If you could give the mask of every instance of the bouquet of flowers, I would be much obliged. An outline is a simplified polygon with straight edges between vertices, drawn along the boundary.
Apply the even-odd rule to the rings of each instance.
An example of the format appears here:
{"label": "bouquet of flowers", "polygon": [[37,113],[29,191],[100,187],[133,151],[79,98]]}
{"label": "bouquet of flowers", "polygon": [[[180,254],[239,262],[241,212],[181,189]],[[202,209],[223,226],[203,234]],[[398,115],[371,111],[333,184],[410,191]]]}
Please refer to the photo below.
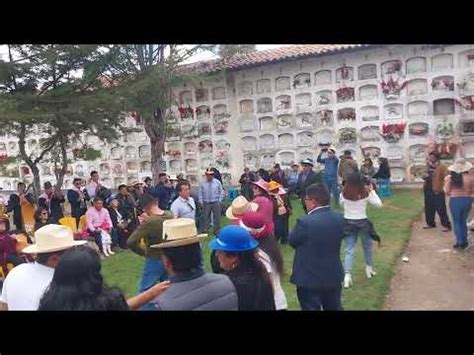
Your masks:
{"label": "bouquet of flowers", "polygon": [[381,86],[382,92],[386,95],[398,95],[402,89],[403,89],[407,86],[407,82],[406,81],[400,84],[399,79],[395,80],[391,77],[388,81],[382,80],[380,84]]}
{"label": "bouquet of flowers", "polygon": [[392,124],[383,124],[382,129],[382,137],[388,142],[395,142],[399,141],[402,137],[405,131],[407,124],[407,123],[402,122],[404,123]]}

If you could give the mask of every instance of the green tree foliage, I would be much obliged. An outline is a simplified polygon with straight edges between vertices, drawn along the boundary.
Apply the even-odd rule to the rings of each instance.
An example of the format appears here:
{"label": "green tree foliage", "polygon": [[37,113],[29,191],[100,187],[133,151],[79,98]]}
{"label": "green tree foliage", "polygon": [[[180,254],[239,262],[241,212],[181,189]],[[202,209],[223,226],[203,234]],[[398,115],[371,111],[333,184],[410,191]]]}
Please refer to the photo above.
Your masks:
{"label": "green tree foliage", "polygon": [[[64,176],[67,170],[67,163],[73,147],[71,142],[79,140],[85,135],[94,135],[107,142],[111,142],[117,139],[119,126],[124,117],[121,113],[122,102],[115,87],[104,83],[103,74],[107,67],[100,59],[102,58],[101,47],[97,45],[8,45],[9,61],[0,62],[0,122],[2,128],[18,138],[20,152],[19,156],[30,168],[34,177],[34,185],[37,195],[41,187],[38,164],[49,155],[56,158],[61,170],[58,176],[58,187],[62,186]],[[26,139],[31,135],[41,135],[39,150],[27,153],[25,145]]]}

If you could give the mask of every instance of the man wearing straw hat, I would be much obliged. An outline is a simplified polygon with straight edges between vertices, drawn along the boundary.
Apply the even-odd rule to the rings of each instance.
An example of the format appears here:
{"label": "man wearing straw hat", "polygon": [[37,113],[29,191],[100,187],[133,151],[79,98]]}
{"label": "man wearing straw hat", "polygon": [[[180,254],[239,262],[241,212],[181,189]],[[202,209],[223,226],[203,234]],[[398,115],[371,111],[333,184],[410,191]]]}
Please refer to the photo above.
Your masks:
{"label": "man wearing straw hat", "polygon": [[37,310],[41,297],[53,278],[54,269],[57,265],[62,254],[66,250],[76,246],[85,244],[86,241],[74,241],[72,230],[69,227],[55,224],[51,224],[38,229],[35,233],[35,239],[36,243],[23,249],[23,253],[33,254],[37,254],[36,262],[22,264],[14,268],[7,276],[4,283],[0,300],[0,309],[7,310]]}
{"label": "man wearing straw hat", "polygon": [[208,234],[198,234],[196,226],[193,220],[188,218],[180,218],[163,221],[163,236],[159,243],[150,247],[161,249],[163,253],[162,259],[171,282],[167,291],[158,297],[154,302],[156,309],[161,310],[238,310],[238,298],[234,285],[227,276],[218,274],[206,273],[202,265],[202,256],[199,242],[205,238]]}
{"label": "man wearing straw hat", "polygon": [[304,202],[304,195],[307,187],[315,183],[321,182],[321,178],[320,175],[313,171],[314,163],[312,159],[308,158],[301,162],[302,168],[303,166],[303,171],[299,174],[296,192],[301,198],[301,202],[303,206],[305,213],[307,212],[305,203]]}
{"label": "man wearing straw hat", "polygon": [[468,172],[472,169],[472,164],[464,158],[458,158],[448,169],[451,174],[445,177],[444,191],[450,198],[449,204],[454,228],[455,242],[453,246],[454,249],[466,249],[468,246],[468,232],[467,219],[468,219],[472,204],[472,197],[474,193],[474,174]]}

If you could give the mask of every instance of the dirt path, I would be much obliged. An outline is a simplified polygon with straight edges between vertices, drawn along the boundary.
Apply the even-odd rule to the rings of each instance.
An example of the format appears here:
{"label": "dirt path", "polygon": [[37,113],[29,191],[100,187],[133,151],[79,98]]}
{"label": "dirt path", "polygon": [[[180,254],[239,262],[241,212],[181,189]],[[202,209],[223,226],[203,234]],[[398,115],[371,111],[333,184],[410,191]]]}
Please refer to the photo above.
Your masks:
{"label": "dirt path", "polygon": [[389,310],[474,310],[474,245],[469,250],[460,252],[453,250],[454,238],[452,233],[442,233],[439,221],[436,229],[423,230],[424,221],[414,223],[411,237],[405,253],[409,258],[408,262],[399,261],[396,269],[396,273],[391,282],[391,288],[384,309]]}

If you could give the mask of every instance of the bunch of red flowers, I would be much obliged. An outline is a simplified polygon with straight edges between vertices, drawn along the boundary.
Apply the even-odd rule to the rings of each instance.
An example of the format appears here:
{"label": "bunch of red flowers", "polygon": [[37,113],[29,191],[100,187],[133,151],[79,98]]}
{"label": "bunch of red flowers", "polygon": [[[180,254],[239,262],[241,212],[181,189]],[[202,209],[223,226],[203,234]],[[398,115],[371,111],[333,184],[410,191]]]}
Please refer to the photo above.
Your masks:
{"label": "bunch of red flowers", "polygon": [[382,80],[382,82],[380,83],[382,91],[385,94],[396,93],[394,94],[398,93],[407,86],[407,82],[406,81],[401,84],[400,85],[397,78],[396,82],[392,77],[387,81]]}
{"label": "bunch of red flowers", "polygon": [[469,95],[471,96],[465,96],[461,97],[461,100],[456,99],[454,100],[456,104],[460,105],[462,107],[467,110],[474,110],[474,95]]}
{"label": "bunch of red flowers", "polygon": [[403,134],[407,125],[407,123],[403,122],[404,123],[390,124],[383,124],[382,129],[382,134],[386,135],[387,134],[392,133],[401,135],[402,134]]}
{"label": "bunch of red flowers", "polygon": [[188,118],[193,118],[194,115],[193,110],[191,107],[186,107],[188,108],[182,107],[178,107],[178,111],[181,119]]}

